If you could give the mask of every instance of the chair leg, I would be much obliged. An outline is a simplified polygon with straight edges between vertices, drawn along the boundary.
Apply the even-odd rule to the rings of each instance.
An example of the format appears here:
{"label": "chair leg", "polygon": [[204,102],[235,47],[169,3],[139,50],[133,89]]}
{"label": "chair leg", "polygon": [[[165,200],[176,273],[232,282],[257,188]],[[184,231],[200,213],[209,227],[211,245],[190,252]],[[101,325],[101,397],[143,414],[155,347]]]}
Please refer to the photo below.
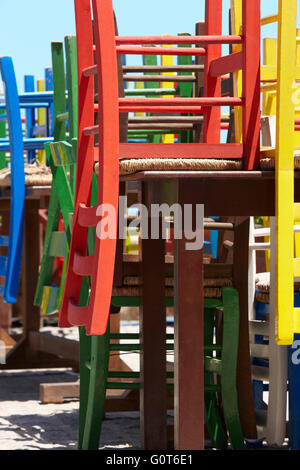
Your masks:
{"label": "chair leg", "polygon": [[110,337],[109,324],[106,333],[102,336],[91,336],[91,351],[90,376],[86,414],[86,417],[83,436],[82,449],[87,450],[98,450],[104,412],[109,359],[109,335]]}
{"label": "chair leg", "polygon": [[238,407],[238,400],[236,384],[236,373],[239,333],[239,300],[237,290],[228,287],[222,289],[223,305],[224,312],[223,315],[223,331],[222,354],[222,367],[221,378],[222,400],[224,415],[231,443],[234,450],[241,450],[245,448],[244,440],[240,422]]}
{"label": "chair leg", "polygon": [[87,366],[87,363],[91,361],[91,336],[87,336],[86,333],[85,327],[79,327],[79,334],[80,356],[80,388],[79,409],[78,432],[78,449],[81,450],[82,448],[84,431],[85,427],[87,407],[88,403],[89,388],[90,378],[90,370]]}
{"label": "chair leg", "polygon": [[[222,420],[220,415],[216,397],[215,393],[205,393],[205,425],[208,433],[211,439],[213,446],[219,449],[225,449],[227,446],[227,437]],[[204,325],[204,344],[212,344],[213,340],[214,317],[212,310],[206,308],[204,311],[205,318]],[[205,372],[205,385],[210,385],[214,384],[214,375],[210,372]]]}

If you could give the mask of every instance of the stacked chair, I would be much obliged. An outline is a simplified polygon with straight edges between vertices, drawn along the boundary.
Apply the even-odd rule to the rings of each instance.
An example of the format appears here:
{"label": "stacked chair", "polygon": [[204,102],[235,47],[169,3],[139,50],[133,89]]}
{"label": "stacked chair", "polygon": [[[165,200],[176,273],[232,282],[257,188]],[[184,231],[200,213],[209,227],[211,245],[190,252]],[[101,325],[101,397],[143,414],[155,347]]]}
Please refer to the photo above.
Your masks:
{"label": "stacked chair", "polygon": [[23,132],[20,107],[33,109],[40,107],[49,107],[52,99],[51,94],[46,93],[42,94],[30,93],[18,94],[12,59],[8,57],[2,57],[0,62],[2,79],[5,86],[5,100],[1,105],[5,110],[0,119],[7,121],[8,133],[8,138],[3,137],[0,142],[0,148],[3,154],[7,154],[10,158],[4,158],[0,177],[2,188],[10,188],[11,199],[10,204],[10,218],[9,235],[1,237],[1,246],[8,246],[8,256],[1,256],[1,276],[5,277],[5,282],[1,286],[0,293],[6,303],[15,303],[17,299],[22,255],[24,218],[25,188],[36,185],[49,185],[51,181],[51,176],[46,168],[24,163],[25,151],[31,154],[38,149],[43,149],[45,142],[51,140],[51,137],[37,138],[33,137],[23,138]]}
{"label": "stacked chair", "polygon": [[[197,38],[185,36],[158,38],[117,38],[116,50],[112,5],[110,1],[93,1],[95,46],[93,43],[93,33],[90,0],[83,2],[75,2],[78,57],[78,110],[77,173],[71,243],[59,322],[60,326],[86,326],[87,334],[92,337],[91,359],[87,365],[91,372],[85,434],[82,448],[98,447],[98,437],[95,433],[95,422],[102,419],[104,409],[99,407],[99,402],[104,400],[108,377],[118,377],[108,374],[109,336],[108,320],[111,304],[126,305],[126,295],[122,277],[116,283],[115,258],[115,242],[110,239],[100,240],[96,236],[93,250],[87,249],[90,230],[97,225],[97,206],[91,200],[94,164],[99,177],[97,204],[111,203],[117,210],[119,162],[117,158],[120,149],[120,170],[123,175],[146,169],[160,171],[167,169],[239,169],[243,163],[245,168],[251,170],[258,165],[259,108],[256,102],[257,118],[255,129],[249,127],[250,110],[256,90],[249,88],[243,101],[236,97],[219,97],[221,81],[219,77],[242,66],[242,57],[250,54],[255,55],[254,48],[245,47],[242,53],[234,55],[229,65],[216,63],[209,81],[206,76],[209,64],[218,57],[221,42],[236,43],[243,41],[241,36],[219,37],[213,41],[217,46],[205,48],[170,48],[147,46],[154,44],[177,44],[188,46],[198,42]],[[118,98],[120,91],[120,77],[117,72],[117,54],[165,55],[167,50],[168,54],[181,56],[206,55],[204,70],[204,97],[166,98]],[[120,111],[123,116],[132,112],[162,113],[193,113],[199,110],[199,106],[205,106],[203,125],[204,143],[155,144],[155,148],[149,144],[119,143],[118,123]],[[215,307],[223,307],[224,323],[223,346],[226,342],[225,337],[227,316],[234,315],[235,341],[231,341],[233,349],[230,363],[234,365],[236,360],[238,335],[238,298],[235,290],[230,287],[222,289],[222,299],[207,299],[206,329],[207,352],[223,347],[211,344]],[[211,381],[213,376],[226,369],[225,355],[221,360],[208,353],[206,361],[207,426],[212,433],[212,441],[221,448],[227,440],[226,433],[221,436],[221,428],[214,396],[220,389]],[[245,106],[244,133],[243,144],[215,144],[220,131],[221,115],[217,107],[222,105]],[[237,432],[237,441],[230,431],[231,442],[235,448],[244,446],[238,415],[231,412]],[[206,13],[206,34],[217,34],[211,9],[207,4]],[[88,301],[83,306],[79,295],[86,278],[90,278],[90,293]],[[140,292],[138,284],[128,297],[135,297],[138,305]],[[235,387],[235,373],[229,387],[233,399]],[[94,74],[98,76],[97,85],[98,101],[94,100],[95,95]],[[102,37],[102,21],[111,33]],[[117,252],[116,265],[122,265],[122,252]],[[255,11],[244,2],[247,14],[251,15]],[[209,44],[209,37],[203,36],[199,42]],[[166,297],[172,297],[172,289],[166,288]],[[223,407],[226,415],[227,399],[223,396]],[[94,119],[94,112],[98,112],[98,125]],[[132,47],[131,44],[141,44],[146,47]],[[227,418],[226,423],[229,430],[232,424]],[[100,135],[95,146],[94,135]],[[223,378],[221,389],[226,386]],[[184,115],[182,121],[189,122]],[[129,42],[130,46],[122,46]],[[105,69],[100,68],[106,63]]]}
{"label": "stacked chair", "polygon": [[[176,426],[180,387],[195,387],[195,393],[204,394],[204,419],[206,437],[214,449],[244,449],[251,440],[265,440],[269,446],[281,446],[286,436],[286,397],[289,390],[290,420],[289,435],[291,448],[297,448],[300,434],[296,394],[299,374],[291,360],[294,340],[300,332],[299,311],[294,286],[300,275],[298,231],[299,206],[294,205],[294,171],[299,165],[297,142],[300,126],[292,95],[299,92],[296,19],[297,1],[278,0],[278,14],[260,19],[260,0],[231,0],[230,35],[222,35],[223,0],[205,0],[205,24],[197,24],[196,35],[123,37],[118,35],[112,0],[75,0],[76,36],[65,37],[65,51],[62,43],[52,43],[52,68],[35,93],[32,77],[25,78],[25,93],[18,95],[12,62],[9,57],[0,57],[0,69],[5,88],[5,100],[0,107],[0,186],[10,187],[10,235],[0,237],[0,247],[8,247],[8,256],[0,256],[0,276],[5,278],[0,294],[7,303],[14,303],[17,298],[22,255],[25,194],[29,185],[51,185],[51,189],[41,265],[34,302],[46,315],[59,313],[59,327],[79,327],[80,361],[80,396],[78,449],[98,449],[109,390],[139,391],[145,413],[141,419],[141,427],[149,427],[145,417],[151,414],[162,438],[161,449],[168,447],[163,416],[165,405],[160,406],[156,397],[166,397],[168,410],[173,407],[173,391],[177,392],[174,409]],[[217,216],[204,219],[203,227],[212,237],[219,236],[212,256],[204,266],[203,295],[194,294],[204,305],[204,316],[203,335],[198,342],[204,345],[204,380],[197,369],[190,384],[183,383],[177,369],[166,368],[165,351],[174,351],[178,365],[181,352],[174,347],[181,331],[175,319],[175,335],[166,333],[165,310],[188,296],[178,278],[180,243],[173,250],[175,213],[168,218],[170,227],[168,239],[146,240],[142,228],[135,232],[139,241],[132,243],[129,228],[138,221],[144,207],[157,200],[170,203],[190,199],[175,193],[169,174],[183,171],[194,173],[214,172],[222,178],[239,170],[240,178],[258,170],[275,170],[275,217],[270,218],[270,226],[258,231],[248,216],[223,219]],[[140,333],[122,333],[116,328],[116,316],[123,307],[140,307]],[[124,366],[114,367],[111,355],[138,350],[141,354],[140,373]],[[260,67],[260,44],[261,26],[278,22],[278,40],[264,40],[264,61]],[[270,274],[256,275],[255,262],[257,250],[270,250]],[[249,297],[244,295],[245,269],[238,267],[244,248],[249,251]],[[258,318],[255,313],[255,300],[269,306],[268,315]],[[158,394],[146,399],[145,391],[151,380],[158,383]],[[142,57],[142,65],[126,65],[128,55]],[[190,257],[192,270],[202,269],[203,259]],[[156,441],[144,433],[143,448],[148,449]],[[245,314],[245,302],[249,312],[250,353],[248,349],[248,318]],[[119,233],[121,216],[127,222],[124,233]],[[221,107],[231,107],[230,117],[221,114]],[[263,391],[268,391],[268,406],[264,410]],[[229,55],[222,56],[222,45],[229,45]],[[128,196],[129,204],[122,205],[118,196]],[[269,241],[257,243],[257,236],[269,236]],[[27,110],[23,128],[20,106]],[[222,143],[221,132],[227,129],[227,143]],[[203,419],[197,409],[197,424]],[[260,104],[261,92],[263,97],[262,118]],[[185,439],[181,437],[180,448],[184,448]],[[248,226],[250,222],[250,241],[248,246]],[[156,295],[161,305],[152,300]],[[153,354],[153,367],[148,358]],[[192,329],[195,319],[190,315]],[[160,221],[167,222],[163,213]],[[39,112],[36,126],[36,108]]]}

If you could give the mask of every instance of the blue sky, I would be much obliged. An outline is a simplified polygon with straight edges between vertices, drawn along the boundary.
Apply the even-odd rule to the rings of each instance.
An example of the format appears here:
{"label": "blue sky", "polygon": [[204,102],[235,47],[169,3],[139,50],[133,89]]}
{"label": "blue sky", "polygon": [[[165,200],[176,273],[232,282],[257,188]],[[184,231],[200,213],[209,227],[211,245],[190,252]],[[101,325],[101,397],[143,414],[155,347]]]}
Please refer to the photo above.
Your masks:
{"label": "blue sky", "polygon": [[[50,41],[63,41],[65,35],[75,34],[74,0],[0,0],[1,23],[0,34],[0,56],[10,55],[13,59],[20,93],[23,89],[23,78],[25,74],[34,74],[36,79],[43,78],[45,67],[51,66]],[[195,23],[204,19],[204,0],[152,0],[147,2],[142,0],[113,0],[118,22],[119,35],[175,34],[182,32],[194,33]],[[276,3],[272,0],[261,0],[263,16],[276,12]],[[273,27],[266,27],[264,33],[270,35],[274,33]],[[228,10],[231,0],[223,0],[224,9]],[[223,26],[225,33],[228,28],[227,18]]]}

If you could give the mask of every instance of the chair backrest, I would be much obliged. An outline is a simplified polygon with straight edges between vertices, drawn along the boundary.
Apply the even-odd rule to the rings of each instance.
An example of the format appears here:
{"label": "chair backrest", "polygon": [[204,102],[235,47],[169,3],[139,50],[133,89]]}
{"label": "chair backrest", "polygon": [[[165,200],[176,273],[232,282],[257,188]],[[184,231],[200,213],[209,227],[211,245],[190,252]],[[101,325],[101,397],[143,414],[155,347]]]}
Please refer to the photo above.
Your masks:
{"label": "chair backrest", "polygon": [[[227,158],[243,160],[244,169],[251,170],[257,167],[259,158],[260,102],[260,0],[243,1],[243,35],[222,36],[222,0],[210,0],[205,3],[205,36],[133,37],[116,36],[112,0],[75,0],[78,58],[79,111],[77,172],[72,239],[65,292],[61,310],[60,325],[68,326],[72,324],[87,325],[88,334],[103,334],[106,329],[110,303],[116,242],[114,237],[103,239],[96,237],[94,257],[84,255],[86,251],[88,227],[97,225],[96,207],[90,207],[90,192],[94,160],[99,163],[99,182],[98,205],[108,204],[118,210],[119,160],[125,159],[162,158]],[[118,57],[123,54],[197,56],[204,57],[204,97],[150,98],[119,97],[118,82]],[[145,143],[141,144],[119,143],[119,114],[131,112],[203,114],[203,143],[157,144]],[[243,108],[243,144],[220,144],[221,124],[221,106],[239,106]],[[243,97],[221,97],[221,81],[223,76],[242,68],[243,80]],[[89,307],[78,309],[78,298],[82,276],[92,276],[92,281]],[[242,52],[221,57],[222,44],[243,44]],[[94,82],[97,81],[98,103],[94,103]],[[196,45],[198,47],[161,47],[171,45]],[[99,148],[94,147],[94,134],[98,135]],[[94,125],[94,112],[98,112],[98,124]],[[93,24],[95,43],[93,45]]]}
{"label": "chair backrest", "polygon": [[5,87],[5,95],[6,111],[8,119],[9,143],[11,158],[11,210],[8,249],[8,257],[1,257],[1,276],[5,276],[5,286],[1,290],[1,294],[7,303],[12,303],[16,302],[18,292],[23,244],[24,221],[25,185],[24,162],[24,155],[23,136],[20,110],[16,80],[12,60],[10,57],[0,57],[0,66],[1,74]]}
{"label": "chair backrest", "polygon": [[[77,85],[76,62],[76,38],[68,36],[65,39],[65,46],[67,81],[65,75],[65,64],[62,43],[57,42],[51,44],[52,54],[54,97],[54,142],[46,145],[46,152],[53,177],[49,207],[49,213],[45,237],[42,261],[36,290],[34,303],[41,306],[43,313],[49,314],[59,310],[64,284],[64,279],[68,257],[68,249],[71,238],[71,230],[74,201],[74,187],[76,167],[76,144],[75,140],[77,129]],[[54,262],[59,256],[64,259],[59,281],[54,284],[52,281]],[[64,230],[60,230],[60,221],[61,217],[63,222]],[[68,97],[66,100],[66,84],[67,83]]]}

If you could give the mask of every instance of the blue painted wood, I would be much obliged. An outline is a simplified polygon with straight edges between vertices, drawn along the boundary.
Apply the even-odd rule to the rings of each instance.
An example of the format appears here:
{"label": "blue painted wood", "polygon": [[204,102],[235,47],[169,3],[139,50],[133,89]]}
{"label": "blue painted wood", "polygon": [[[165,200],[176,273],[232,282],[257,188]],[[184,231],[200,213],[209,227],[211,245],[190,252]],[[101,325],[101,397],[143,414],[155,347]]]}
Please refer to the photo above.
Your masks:
{"label": "blue painted wood", "polygon": [[[54,128],[54,106],[53,102],[51,102],[46,114],[46,120],[47,130],[48,128],[47,136],[53,136]],[[52,68],[49,67],[45,69],[45,87],[46,91],[53,91],[53,73]]]}
{"label": "blue painted wood", "polygon": [[22,130],[21,117],[16,80],[12,60],[10,57],[0,57],[0,68],[2,79],[5,85],[5,97],[8,119],[9,139],[11,159],[11,191],[10,222],[8,256],[3,299],[8,303],[12,303],[16,302],[19,284],[24,230],[24,214],[25,192],[24,157],[23,135]]}
{"label": "blue painted wood", "polygon": [[9,244],[9,237],[7,236],[1,235],[0,238],[0,246],[8,246]]}
{"label": "blue painted wood", "polygon": [[[300,450],[300,403],[299,399],[300,383],[300,334],[295,334],[293,345],[289,347],[288,362],[288,374],[289,396],[289,447],[293,450]],[[300,293],[294,293],[294,307],[300,307]]]}
{"label": "blue painted wood", "polygon": [[[33,137],[33,132],[35,125],[35,108],[33,107],[31,108],[27,108],[25,113],[26,119],[26,137],[31,138],[29,137]],[[24,88],[25,92],[34,92],[35,90],[35,85],[34,76],[32,75],[25,75],[24,80]],[[27,155],[27,159],[29,163],[33,163],[35,160],[35,150],[28,150]]]}
{"label": "blue painted wood", "polygon": [[[33,138],[23,139],[23,142],[24,150],[39,149],[44,149],[44,147],[45,143],[49,142],[53,142],[53,137],[41,137],[37,138]],[[0,139],[0,151],[10,151],[10,143],[6,140],[8,139]]]}
{"label": "blue painted wood", "polygon": [[5,256],[0,256],[0,276],[4,276],[4,277],[6,276],[7,266],[7,262],[8,258]]}

